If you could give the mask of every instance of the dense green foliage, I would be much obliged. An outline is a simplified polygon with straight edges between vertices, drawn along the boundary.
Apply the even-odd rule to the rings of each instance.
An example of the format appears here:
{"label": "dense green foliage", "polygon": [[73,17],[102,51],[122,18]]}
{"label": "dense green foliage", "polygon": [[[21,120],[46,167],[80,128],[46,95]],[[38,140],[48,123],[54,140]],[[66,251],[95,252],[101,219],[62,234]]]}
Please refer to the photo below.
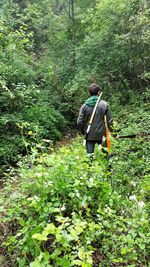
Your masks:
{"label": "dense green foliage", "polygon": [[[117,0],[87,1],[83,0],[73,1],[35,0],[23,1],[1,0],[0,37],[0,58],[2,63],[0,69],[1,118],[0,122],[1,150],[1,162],[4,164],[13,162],[17,162],[19,153],[26,154],[26,149],[30,150],[31,144],[45,138],[52,140],[59,139],[64,131],[67,125],[75,125],[75,119],[77,115],[78,108],[87,95],[86,89],[87,85],[96,79],[102,85],[105,92],[105,96],[110,98],[113,90],[121,92],[120,96],[123,103],[128,101],[129,95],[128,93],[129,89],[143,91],[148,85],[150,75],[148,68],[150,35],[149,20],[149,9],[148,1],[138,0]],[[17,125],[27,125],[24,130],[24,140],[22,140],[22,134]]]}
{"label": "dense green foliage", "polygon": [[[20,163],[19,173],[8,180],[1,200],[2,228],[5,234],[3,238],[3,253],[5,256],[1,258],[2,263],[7,262],[8,266],[14,267],[19,266],[41,267],[56,266],[64,267],[75,266],[89,267],[96,266],[103,267],[117,266],[144,267],[148,266],[148,244],[149,240],[148,217],[148,170],[149,166],[148,155],[149,150],[148,141],[148,136],[140,136],[134,139],[112,140],[112,149],[113,155],[108,162],[102,152],[97,148],[92,166],[90,165],[83,146],[81,138],[79,138],[69,146],[63,147],[50,155],[45,153],[39,154],[37,150],[33,148],[33,154]],[[120,112],[117,111],[118,117],[118,127],[122,128],[122,135],[134,133],[139,133],[143,130],[147,131],[149,126],[148,119],[148,104],[146,100],[147,95],[143,94],[144,101],[134,98],[130,103],[130,113],[128,112],[129,106],[125,106],[122,111],[119,105]]]}
{"label": "dense green foliage", "polygon": [[[149,124],[148,120],[149,86],[150,74],[149,70],[150,38],[149,15],[149,0],[143,0],[41,0],[1,0],[0,7],[0,107],[1,111],[0,126],[0,164],[7,168],[7,178],[0,202],[0,211],[2,219],[0,223],[0,240],[2,244],[0,248],[0,266],[15,267],[48,267],[52,266],[65,267],[73,266],[92,267],[128,266],[133,267],[148,267],[148,243],[149,239],[148,224],[148,169],[149,165],[148,156],[149,151],[148,142],[149,135],[140,135],[141,131],[148,133]],[[69,127],[75,127],[79,107],[87,97],[87,86],[94,81],[102,85],[104,98],[110,103],[115,123],[115,128],[121,130],[120,134],[140,134],[134,139],[128,139],[112,140],[113,155],[108,162],[101,150],[96,149],[95,158],[92,165],[87,157],[80,137],[69,146],[62,148],[55,152],[51,144],[62,137]],[[10,166],[17,164],[17,170]]]}

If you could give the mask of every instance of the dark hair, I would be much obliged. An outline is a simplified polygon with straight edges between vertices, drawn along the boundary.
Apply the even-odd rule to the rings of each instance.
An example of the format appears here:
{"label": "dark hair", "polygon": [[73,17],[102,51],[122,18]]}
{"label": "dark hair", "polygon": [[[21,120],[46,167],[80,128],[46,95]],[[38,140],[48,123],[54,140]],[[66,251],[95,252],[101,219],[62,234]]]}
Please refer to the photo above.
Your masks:
{"label": "dark hair", "polygon": [[101,87],[97,84],[94,83],[90,85],[89,88],[89,92],[91,96],[93,95],[97,95],[100,90],[101,92]]}

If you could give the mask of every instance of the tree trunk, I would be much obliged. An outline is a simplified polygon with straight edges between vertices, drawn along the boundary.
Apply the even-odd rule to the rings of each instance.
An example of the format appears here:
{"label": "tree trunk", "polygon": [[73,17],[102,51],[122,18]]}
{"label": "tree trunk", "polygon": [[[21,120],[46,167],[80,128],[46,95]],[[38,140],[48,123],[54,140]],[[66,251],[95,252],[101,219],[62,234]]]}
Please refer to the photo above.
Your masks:
{"label": "tree trunk", "polygon": [[76,40],[76,36],[75,21],[75,4],[74,0],[69,0],[69,12],[70,28],[71,40],[73,49],[72,58],[72,62],[73,70],[75,70],[76,61],[75,60],[75,52]]}

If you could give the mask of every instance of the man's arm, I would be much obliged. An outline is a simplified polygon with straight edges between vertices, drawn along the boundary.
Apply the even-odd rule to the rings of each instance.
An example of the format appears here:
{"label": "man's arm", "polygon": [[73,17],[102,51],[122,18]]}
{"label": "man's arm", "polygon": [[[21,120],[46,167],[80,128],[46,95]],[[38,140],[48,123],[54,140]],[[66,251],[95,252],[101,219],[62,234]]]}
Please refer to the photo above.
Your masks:
{"label": "man's arm", "polygon": [[107,122],[109,130],[112,131],[113,129],[113,120],[111,111],[109,105],[106,112],[106,114]]}
{"label": "man's arm", "polygon": [[84,104],[83,104],[80,109],[79,114],[77,120],[77,125],[79,129],[83,134],[84,132],[84,122],[85,124],[84,117]]}

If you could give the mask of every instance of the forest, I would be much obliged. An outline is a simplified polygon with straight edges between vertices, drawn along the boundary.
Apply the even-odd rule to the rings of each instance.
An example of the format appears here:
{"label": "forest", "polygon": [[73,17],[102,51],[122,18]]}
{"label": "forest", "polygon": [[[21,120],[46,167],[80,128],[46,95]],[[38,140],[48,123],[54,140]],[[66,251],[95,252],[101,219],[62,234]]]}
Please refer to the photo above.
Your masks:
{"label": "forest", "polygon": [[[150,0],[0,0],[0,6],[0,127],[0,266],[5,267],[114,267],[118,266],[139,267],[148,267],[150,263],[149,256],[149,195],[150,191],[149,174],[149,133],[150,118],[149,114],[150,92]],[[81,105],[88,99],[88,86],[94,82],[101,86],[103,93],[102,97],[110,106],[113,118],[113,130],[110,137],[111,145],[111,153],[108,161],[103,150],[96,146],[92,164],[90,165],[83,142],[84,137],[80,133],[77,127],[77,119]]]}

